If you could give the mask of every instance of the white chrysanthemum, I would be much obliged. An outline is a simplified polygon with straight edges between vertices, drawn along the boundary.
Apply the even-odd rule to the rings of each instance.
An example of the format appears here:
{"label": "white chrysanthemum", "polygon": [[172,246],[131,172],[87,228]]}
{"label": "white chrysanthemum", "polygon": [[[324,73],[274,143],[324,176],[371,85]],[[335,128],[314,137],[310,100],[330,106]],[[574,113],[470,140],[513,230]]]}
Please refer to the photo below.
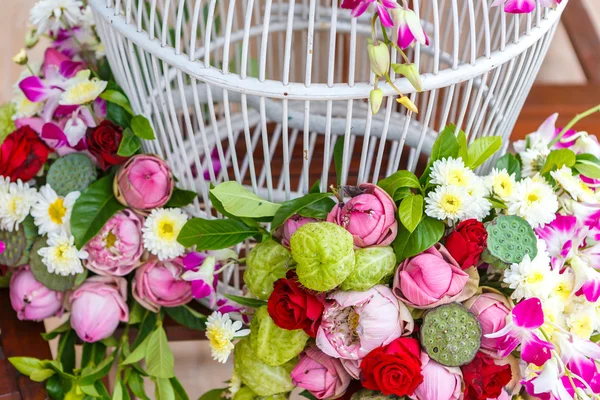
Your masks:
{"label": "white chrysanthemum", "polygon": [[2,195],[4,193],[8,193],[9,186],[11,182],[10,179],[10,178],[0,175],[0,195]]}
{"label": "white chrysanthemum", "polygon": [[595,204],[599,202],[596,194],[586,183],[582,181],[579,175],[573,175],[573,171],[567,166],[563,166],[562,168],[555,171],[550,172],[551,175],[561,187],[565,190],[577,201]]}
{"label": "white chrysanthemum", "polygon": [[155,255],[161,260],[165,260],[175,258],[182,255],[186,249],[177,240],[179,233],[185,224],[188,217],[181,209],[175,208],[161,209],[154,209],[151,214],[147,218],[144,224],[143,231],[144,247],[151,253]]}
{"label": "white chrysanthemum", "polygon": [[12,118],[14,120],[24,118],[29,118],[37,115],[42,112],[44,106],[44,102],[32,102],[24,95],[22,91],[19,91],[13,98],[12,102],[15,106],[15,112]]}
{"label": "white chrysanthemum", "polygon": [[547,155],[540,151],[535,149],[527,149],[519,154],[521,159],[522,166],[521,175],[523,178],[530,177],[534,176],[540,171],[544,164]]}
{"label": "white chrysanthemum", "polygon": [[452,185],[464,187],[469,187],[476,176],[471,169],[465,167],[463,160],[460,158],[456,159],[452,158],[444,158],[434,162],[430,176],[431,178],[430,183],[438,185]]}
{"label": "white chrysanthemum", "polygon": [[511,297],[517,301],[534,297],[542,299],[547,299],[554,288],[555,288],[558,274],[551,270],[550,261],[550,257],[546,249],[546,243],[542,240],[538,239],[537,244],[537,256],[532,261],[529,255],[525,255],[521,263],[513,263],[504,273],[504,283],[508,284],[514,291]]}
{"label": "white chrysanthemum", "polygon": [[489,191],[482,178],[478,176],[474,176],[469,179],[469,185],[465,188],[470,197],[465,213],[465,216],[461,219],[476,219],[480,221],[489,215],[491,208],[491,204],[487,198]]}
{"label": "white chrysanthemum", "polygon": [[37,200],[37,192],[34,188],[30,188],[28,184],[24,183],[20,180],[6,184],[6,179],[3,184],[4,189],[0,190],[0,229],[11,231],[18,230],[19,225],[29,214],[31,208]]}
{"label": "white chrysanthemum", "polygon": [[501,200],[504,201],[513,193],[516,182],[515,175],[514,173],[509,175],[506,169],[499,170],[494,168],[489,176],[485,177],[486,185],[490,191]]}
{"label": "white chrysanthemum", "polygon": [[541,178],[527,178],[516,183],[513,193],[507,199],[506,203],[509,215],[517,215],[525,219],[534,228],[544,225],[553,221],[559,206],[557,197],[551,187]]}
{"label": "white chrysanthemum", "polygon": [[425,211],[428,216],[441,220],[447,220],[454,222],[465,218],[467,210],[471,198],[465,188],[458,186],[445,186],[438,186],[435,190],[430,192],[426,198],[426,206]]}
{"label": "white chrysanthemum", "polygon": [[37,31],[39,35],[46,33],[49,31],[55,32],[62,27],[65,19],[71,28],[80,22],[83,16],[81,9],[83,3],[79,0],[38,0],[30,11],[30,22],[37,27]]}
{"label": "white chrysanthemum", "polygon": [[49,272],[64,276],[73,275],[83,272],[82,260],[87,259],[88,253],[83,250],[78,250],[74,244],[74,236],[63,232],[59,233],[50,233],[48,236],[47,246],[38,250],[38,254],[42,257],[42,261],[47,267]]}
{"label": "white chrysanthemum", "polygon": [[59,104],[64,105],[83,105],[93,102],[106,88],[108,82],[95,78],[90,79],[91,70],[82,70],[77,73],[75,77],[71,78],[67,83],[66,90],[62,93]]}
{"label": "white chrysanthemum", "polygon": [[32,207],[31,214],[34,218],[34,222],[38,229],[39,234],[41,235],[53,232],[57,233],[60,232],[70,233],[70,218],[73,207],[80,195],[79,191],[72,192],[64,197],[58,196],[56,192],[48,185],[44,185],[39,190],[37,203]]}
{"label": "white chrysanthemum", "polygon": [[209,342],[213,359],[222,363],[226,362],[234,347],[233,341],[234,339],[246,336],[250,333],[250,329],[242,329],[242,321],[232,321],[228,314],[222,314],[217,311],[210,315],[207,320],[206,327],[206,336]]}

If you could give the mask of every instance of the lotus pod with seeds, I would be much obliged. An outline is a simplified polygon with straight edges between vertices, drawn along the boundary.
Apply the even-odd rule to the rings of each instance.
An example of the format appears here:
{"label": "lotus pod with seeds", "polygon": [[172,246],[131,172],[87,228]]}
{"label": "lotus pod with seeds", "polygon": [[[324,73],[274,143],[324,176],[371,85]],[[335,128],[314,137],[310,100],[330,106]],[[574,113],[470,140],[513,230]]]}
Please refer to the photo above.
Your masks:
{"label": "lotus pod with seeds", "polygon": [[491,255],[508,264],[516,263],[520,263],[523,259],[525,255],[529,255],[530,259],[534,259],[537,254],[537,240],[534,232],[529,223],[522,218],[517,216],[500,216],[486,226],[488,234],[487,247]]}
{"label": "lotus pod with seeds", "polygon": [[482,330],[477,318],[463,306],[457,303],[450,303],[431,310],[424,315],[420,338],[422,346],[430,358],[443,365],[452,367],[464,365],[472,361],[481,345]]}
{"label": "lotus pod with seeds", "polygon": [[0,231],[0,241],[4,242],[6,246],[5,251],[0,254],[0,264],[10,267],[15,267],[27,264],[29,260],[29,252],[34,242],[38,235],[37,227],[35,225],[31,216],[29,216],[19,225],[19,230],[11,232],[5,231]]}
{"label": "lotus pod with seeds", "polygon": [[63,292],[73,288],[75,284],[78,275],[74,275],[64,276],[48,272],[47,266],[43,263],[42,258],[38,253],[40,249],[47,246],[46,239],[41,237],[36,240],[31,249],[29,260],[30,269],[36,280],[38,281],[48,288],[52,290]]}
{"label": "lotus pod with seeds", "polygon": [[90,158],[84,154],[78,153],[76,154],[70,154],[60,158],[53,163],[50,167],[47,176],[47,182],[56,192],[60,196],[65,196],[70,193],[76,191],[82,192],[92,183],[97,179],[97,170],[94,164]]}

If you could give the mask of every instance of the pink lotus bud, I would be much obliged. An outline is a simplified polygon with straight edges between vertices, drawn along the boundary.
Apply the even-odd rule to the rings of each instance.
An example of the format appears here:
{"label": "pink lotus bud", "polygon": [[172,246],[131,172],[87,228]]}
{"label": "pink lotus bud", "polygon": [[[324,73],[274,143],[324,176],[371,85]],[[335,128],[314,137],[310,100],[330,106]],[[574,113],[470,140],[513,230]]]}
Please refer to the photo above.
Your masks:
{"label": "pink lotus bud", "polygon": [[71,326],[83,341],[91,343],[110,337],[114,332],[120,322],[127,322],[129,318],[129,312],[127,304],[127,282],[125,278],[105,276],[95,276],[88,279],[68,297],[71,311]]}
{"label": "pink lotus bud", "polygon": [[121,167],[115,178],[114,185],[115,195],[120,202],[137,210],[147,210],[164,206],[168,201],[174,189],[174,179],[168,166],[164,161],[157,157],[150,155],[138,155],[131,158],[124,164]]}
{"label": "pink lotus bud", "polygon": [[355,360],[360,360],[375,348],[386,345],[404,334],[410,334],[414,327],[414,321],[407,307],[396,299],[389,288],[383,285],[377,285],[365,292],[353,291],[340,291],[330,294],[324,310],[321,324],[317,332],[316,343],[320,350],[331,357]]}
{"label": "pink lotus bud", "polygon": [[153,312],[158,312],[161,306],[168,307],[176,307],[187,303],[192,300],[191,283],[182,279],[184,268],[182,260],[179,258],[169,261],[160,261],[155,258],[151,258],[140,266],[136,271],[135,277],[132,283],[132,296],[144,307]]}
{"label": "pink lotus bud", "polygon": [[411,307],[422,309],[433,308],[440,305],[458,301],[459,302],[471,297],[474,293],[470,290],[464,290],[470,277],[458,264],[441,243],[416,256],[405,260],[398,269],[394,279],[393,290],[396,297]]}
{"label": "pink lotus bud", "polygon": [[144,250],[143,246],[141,230],[143,223],[142,219],[130,210],[126,209],[116,214],[106,223],[101,231],[87,244],[85,249],[89,255],[87,260],[86,267],[96,273],[102,275],[122,276],[126,275],[139,265],[140,258]]}
{"label": "pink lotus bud", "polygon": [[495,352],[498,350],[498,338],[487,338],[486,335],[498,332],[506,326],[506,317],[509,315],[512,308],[511,304],[505,296],[495,293],[485,293],[473,297],[464,302],[464,306],[468,308],[478,319],[481,325],[483,335],[481,343],[481,348]]}
{"label": "pink lotus bud", "polygon": [[296,230],[307,223],[318,222],[318,220],[313,218],[304,217],[299,215],[296,215],[286,220],[282,226],[282,231],[281,244],[289,249],[290,247],[290,239],[292,235],[296,232]]}
{"label": "pink lotus bud", "polygon": [[63,308],[63,293],[49,289],[35,279],[27,264],[14,272],[10,280],[9,288],[11,305],[16,312],[19,320],[25,320],[40,321],[55,315],[61,312]]}
{"label": "pink lotus bud", "polygon": [[432,360],[425,352],[421,352],[420,358],[422,363],[421,372],[423,376],[423,381],[415,390],[413,398],[419,400],[458,400],[462,394],[462,373],[459,367],[446,367]]}
{"label": "pink lotus bud", "polygon": [[314,347],[309,347],[301,356],[299,361],[291,372],[291,377],[294,385],[306,389],[318,399],[337,398],[343,395],[350,384],[351,378],[342,365],[340,360],[328,356]]}
{"label": "pink lotus bud", "polygon": [[346,192],[353,196],[346,204],[338,204],[332,209],[327,218],[327,222],[333,222],[349,231],[353,235],[355,247],[381,246],[389,246],[396,237],[398,228],[395,216],[397,209],[393,199],[383,190],[375,185],[366,183],[359,186],[346,188]]}

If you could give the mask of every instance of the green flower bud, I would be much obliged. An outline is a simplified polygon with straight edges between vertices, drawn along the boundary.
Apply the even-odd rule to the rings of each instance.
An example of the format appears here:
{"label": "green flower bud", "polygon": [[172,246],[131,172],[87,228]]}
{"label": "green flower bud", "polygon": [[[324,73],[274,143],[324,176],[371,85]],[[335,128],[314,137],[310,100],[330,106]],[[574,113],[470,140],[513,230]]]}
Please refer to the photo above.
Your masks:
{"label": "green flower bud", "polygon": [[285,277],[287,271],[292,263],[292,258],[288,250],[274,240],[270,239],[257,245],[249,253],[246,262],[247,268],[244,274],[244,281],[252,293],[260,299],[267,300],[273,290],[273,285],[276,280]]}
{"label": "green flower bud", "polygon": [[252,400],[256,397],[257,397],[256,393],[246,386],[245,386],[241,388],[234,394],[234,395],[232,400]]}
{"label": "green flower bud", "polygon": [[288,330],[278,327],[274,322],[268,313],[267,306],[263,306],[258,309],[253,317],[251,324],[250,342],[253,351],[260,360],[265,363],[272,366],[278,366],[287,362],[300,354],[304,349],[309,337],[303,330]]}
{"label": "green flower bud", "polygon": [[390,66],[390,56],[388,47],[385,43],[381,42],[375,44],[369,37],[367,48],[372,70],[377,76],[385,76],[389,72]]}
{"label": "green flower bud", "polygon": [[15,112],[15,107],[13,103],[11,103],[0,106],[0,145],[2,144],[7,136],[16,130],[16,127],[12,118]]}
{"label": "green flower bud", "polygon": [[15,63],[22,66],[27,65],[28,61],[28,56],[25,50],[26,49],[21,49],[12,59]]}
{"label": "green flower bud", "polygon": [[36,46],[39,41],[40,37],[37,33],[36,29],[34,28],[30,28],[32,29],[29,29],[25,36],[25,45],[27,49],[30,49]]}
{"label": "green flower bud", "polygon": [[309,223],[299,228],[291,237],[290,244],[293,257],[297,264],[296,271],[300,283],[309,289],[322,292],[332,290],[343,282],[354,270],[354,261],[353,238],[351,234],[343,228],[335,224],[327,222]]}
{"label": "green flower bud", "polygon": [[421,77],[417,68],[416,64],[412,63],[410,64],[392,64],[392,67],[395,72],[402,75],[408,79],[411,84],[418,92],[422,92],[422,84]]}
{"label": "green flower bud", "polygon": [[355,263],[354,272],[341,284],[341,289],[345,291],[365,291],[378,284],[383,280],[392,276],[396,265],[396,257],[392,247],[370,247],[368,248],[362,248],[355,250]]}
{"label": "green flower bud", "polygon": [[244,338],[237,343],[234,350],[234,371],[239,377],[243,384],[247,386],[259,396],[270,396],[275,394],[288,392],[295,388],[290,375],[297,361],[295,359],[280,366],[270,366],[259,360],[252,350],[250,339]]}
{"label": "green flower bud", "polygon": [[377,114],[379,110],[383,100],[383,91],[379,88],[371,90],[370,95],[370,104],[371,110],[373,115]]}

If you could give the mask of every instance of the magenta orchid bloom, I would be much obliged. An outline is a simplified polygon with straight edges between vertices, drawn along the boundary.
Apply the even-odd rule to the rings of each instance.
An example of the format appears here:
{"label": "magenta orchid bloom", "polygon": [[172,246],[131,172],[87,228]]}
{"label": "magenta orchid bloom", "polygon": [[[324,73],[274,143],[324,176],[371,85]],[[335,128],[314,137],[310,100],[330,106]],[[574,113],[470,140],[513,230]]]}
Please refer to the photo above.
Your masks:
{"label": "magenta orchid bloom", "polygon": [[369,5],[374,4],[376,8],[383,25],[386,27],[392,27],[393,23],[387,10],[396,8],[399,5],[393,0],[343,0],[340,8],[352,10],[351,15],[356,18],[361,16],[367,9]]}
{"label": "magenta orchid bloom", "polygon": [[506,13],[519,14],[530,13],[535,9],[536,5],[536,0],[497,0],[492,3],[492,6],[499,6],[504,4],[504,10]]}
{"label": "magenta orchid bloom", "polygon": [[536,235],[541,239],[545,241],[547,245],[547,250],[551,258],[551,264],[554,270],[560,270],[564,265],[565,261],[574,255],[583,242],[586,236],[588,230],[580,224],[577,217],[573,216],[565,216],[557,214],[555,220],[545,226],[535,229]]}
{"label": "magenta orchid bloom", "polygon": [[[571,202],[570,206],[572,214],[578,218],[588,229],[587,237],[600,242],[600,205],[575,202]],[[581,180],[584,180],[583,175]]]}
{"label": "magenta orchid bloom", "polygon": [[568,370],[574,374],[591,388],[594,393],[600,393],[600,373],[597,369],[595,360],[600,359],[600,346],[588,340],[585,340],[569,334],[570,335],[561,335],[559,344],[561,352],[561,358]]}
{"label": "magenta orchid bloom", "polygon": [[398,7],[391,11],[393,22],[393,37],[399,47],[404,50],[412,46],[417,43],[427,46],[429,45],[429,39],[424,30],[419,19],[413,10],[402,7]]}
{"label": "magenta orchid bloom", "polygon": [[235,321],[240,319],[246,324],[250,324],[250,319],[246,312],[246,308],[226,298],[222,298],[218,299],[216,303],[217,307],[216,311],[217,311],[223,314],[229,314]]}
{"label": "magenta orchid bloom", "polygon": [[565,382],[563,378],[567,378],[555,359],[552,359],[546,362],[542,370],[537,377],[524,382],[524,386],[528,394],[539,398],[543,400],[549,400],[553,399],[564,400],[572,400],[573,396],[569,392],[566,387],[571,383]]}
{"label": "magenta orchid bloom", "polygon": [[495,333],[484,335],[488,338],[499,338],[498,343],[498,353],[499,357],[504,358],[507,356],[521,344],[521,358],[526,362],[541,366],[551,358],[551,351],[554,347],[551,343],[541,340],[534,331],[539,328],[544,324],[544,315],[541,301],[537,298],[531,298],[523,301],[514,307],[511,314],[507,319],[506,327]]}
{"label": "magenta orchid bloom", "polygon": [[590,263],[585,260],[585,254],[583,257],[577,256],[573,257],[570,262],[572,268],[575,274],[575,284],[573,289],[576,295],[580,296],[583,295],[590,302],[595,303],[600,297],[600,272],[594,268],[590,267]]}
{"label": "magenta orchid bloom", "polygon": [[1,254],[5,251],[6,247],[5,243],[2,241],[0,241],[0,254]]}

